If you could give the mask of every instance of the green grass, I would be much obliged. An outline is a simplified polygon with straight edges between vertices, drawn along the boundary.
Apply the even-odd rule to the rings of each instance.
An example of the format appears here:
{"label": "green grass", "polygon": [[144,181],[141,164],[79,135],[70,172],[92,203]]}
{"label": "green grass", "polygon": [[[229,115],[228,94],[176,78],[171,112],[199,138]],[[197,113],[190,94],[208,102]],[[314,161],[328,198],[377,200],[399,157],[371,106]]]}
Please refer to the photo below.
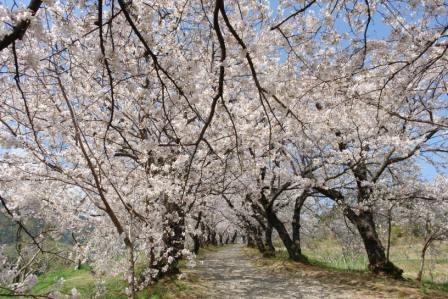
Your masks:
{"label": "green grass", "polygon": [[360,254],[352,254],[345,257],[341,254],[336,254],[330,250],[313,251],[309,250],[304,250],[304,253],[308,258],[311,264],[323,267],[334,270],[349,271],[367,271],[367,259],[364,255]]}
{"label": "green grass", "polygon": [[[50,271],[38,276],[38,283],[31,289],[31,294],[36,295],[45,295],[57,291],[65,295],[71,295],[72,288],[76,288],[81,298],[92,298],[97,294],[96,298],[107,299],[125,299],[127,297],[124,291],[128,284],[119,276],[107,276],[94,275],[91,267],[84,265],[78,271],[72,267],[58,265],[60,266],[54,268]],[[191,281],[187,280],[179,280],[175,277],[167,277],[162,279],[146,289],[138,292],[137,298],[142,298],[162,299],[169,298],[191,298],[190,293],[194,292]],[[186,261],[180,259],[179,266],[183,270],[186,266]],[[210,251],[218,250],[218,248],[207,248],[201,251],[205,254]],[[58,283],[62,277],[64,280],[62,287],[58,288]],[[104,290],[98,297],[98,287],[101,281],[100,288]]]}
{"label": "green grass", "polygon": [[[67,268],[49,272],[38,277],[38,283],[32,288],[32,294],[37,295],[44,295],[57,290],[61,293],[66,295],[70,295],[73,288],[77,289],[82,298],[90,298],[94,297],[97,291],[97,279],[92,273],[89,267],[85,266],[78,270]],[[163,279],[147,289],[141,291],[137,294],[137,298],[152,298],[156,299],[167,298],[177,298],[187,294],[191,288],[187,282],[177,280],[175,277],[172,277]],[[127,298],[124,292],[127,284],[124,280],[119,277],[111,276],[102,278],[103,282],[104,293],[98,298],[111,299],[116,299]],[[58,281],[64,277],[64,283],[62,288],[57,289]]]}
{"label": "green grass", "polygon": [[431,281],[425,280],[424,280],[422,284],[422,288],[423,290],[428,289],[436,290],[446,292],[448,293],[448,282],[444,283],[435,283]]}
{"label": "green grass", "polygon": [[[349,253],[344,256],[342,248],[337,240],[330,238],[319,240],[310,242],[304,246],[303,252],[309,259],[311,263],[323,267],[334,270],[367,271],[368,259],[364,252],[358,253]],[[390,255],[391,261],[404,270],[404,275],[406,278],[415,279],[419,270],[420,264],[420,257],[421,241],[415,238],[403,237],[395,237],[393,245],[391,246]],[[448,242],[435,244],[435,248],[438,250],[439,254],[431,254],[430,249],[427,253],[423,278],[424,281],[430,281],[434,284],[442,285],[448,283]],[[279,251],[280,255],[287,257],[286,252]]]}
{"label": "green grass", "polygon": [[[359,271],[366,272],[368,262],[367,257],[364,252],[347,254],[344,259],[342,248],[338,241],[328,237],[327,239],[314,241],[305,245],[303,252],[308,258],[311,264],[332,271]],[[430,289],[444,292],[448,292],[448,242],[435,244],[435,250],[429,250],[426,257],[425,268],[423,275],[422,290]],[[390,250],[390,257],[391,261],[404,270],[404,277],[413,280],[417,277],[420,265],[420,253],[422,241],[408,236],[394,236],[394,241]],[[288,256],[285,250],[278,251],[279,258],[287,259]]]}
{"label": "green grass", "polygon": [[[377,296],[383,298],[423,298],[427,299],[438,298],[448,298],[448,283],[435,283],[425,279],[421,285],[416,281],[411,279],[397,280],[382,276],[373,275],[366,270],[366,266],[362,267],[362,259],[354,260],[341,264],[332,260],[328,261],[324,261],[308,257],[310,265],[295,262],[289,259],[286,250],[276,250],[276,257],[263,257],[255,248],[245,248],[246,254],[250,256],[255,256],[257,265],[261,267],[266,267],[274,271],[293,272],[298,272],[300,276],[319,281],[324,284],[336,285],[342,288],[346,287],[361,290],[370,291],[372,296]],[[310,254],[314,256],[320,256],[318,251]],[[352,270],[358,266],[363,270]]]}
{"label": "green grass", "polygon": [[[307,257],[312,265],[331,271],[339,271],[348,272],[355,271],[367,272],[368,259],[364,252],[357,253],[352,252],[344,256],[340,242],[330,236],[327,238],[316,240],[307,240],[303,247],[303,252]],[[396,229],[392,231],[392,245],[390,251],[390,257],[391,261],[404,270],[404,277],[418,285],[415,281],[420,265],[420,252],[422,245],[422,240],[409,234]],[[434,244],[434,248],[427,251],[424,273],[421,287],[422,291],[429,290],[436,290],[444,292],[448,292],[448,242],[439,242]],[[277,250],[275,259],[282,260],[288,260],[288,255],[282,243],[278,241],[275,244]]]}
{"label": "green grass", "polygon": [[[97,291],[97,281],[92,273],[90,268],[86,266],[78,270],[67,268],[46,273],[38,277],[38,283],[32,288],[32,294],[37,295],[44,295],[57,290],[61,293],[66,295],[70,295],[73,288],[77,289],[82,298],[90,298],[94,297]],[[187,282],[179,281],[173,277],[161,280],[149,288],[138,293],[138,298],[176,298],[177,294],[186,293],[191,289]],[[99,298],[110,299],[114,299],[127,298],[124,292],[127,284],[123,279],[113,276],[113,277],[103,277],[103,287],[105,291]],[[58,281],[64,277],[64,283],[62,288],[57,289]]]}
{"label": "green grass", "polygon": [[[36,295],[43,295],[51,292],[56,291],[69,295],[74,287],[75,287],[83,298],[88,298],[93,296],[96,291],[96,280],[88,266],[83,266],[81,269],[77,270],[73,268],[62,268],[58,270],[48,272],[38,277],[38,282],[32,289],[32,293]],[[62,277],[64,281],[62,288],[58,289],[58,282]],[[116,279],[110,278],[114,280],[109,286],[114,286],[118,285]]]}
{"label": "green grass", "polygon": [[147,290],[140,292],[138,298],[164,299],[173,298],[189,298],[189,294],[192,289],[188,282],[183,282],[185,281],[178,280],[174,277],[169,277],[171,278],[166,278],[159,281],[153,286]]}
{"label": "green grass", "polygon": [[310,264],[316,266],[327,269],[328,270],[335,271],[348,272],[352,271],[367,272],[367,268],[363,258],[361,257],[354,259],[348,259],[346,260],[338,258],[321,260],[316,258],[308,257]]}
{"label": "green grass", "polygon": [[[38,277],[38,282],[32,289],[32,294],[37,295],[44,295],[54,291],[58,291],[63,294],[70,295],[73,288],[76,288],[82,299],[83,298],[93,298],[98,291],[98,287],[101,283],[104,291],[98,298],[112,299],[127,298],[123,290],[127,287],[127,283],[121,277],[117,276],[95,277],[89,266],[84,266],[78,270],[71,268],[63,268],[56,271],[50,271]],[[58,282],[62,277],[64,281],[62,288],[58,289]]]}
{"label": "green grass", "polygon": [[[320,251],[316,250],[312,251],[308,249],[303,250],[303,254],[307,257],[310,264],[331,271],[348,272],[352,271],[356,271],[367,272],[367,262],[365,257],[361,255],[354,256],[350,258],[345,259],[341,256],[325,250]],[[277,244],[275,256],[268,258],[272,260],[285,261],[289,259],[288,253],[285,248]]]}

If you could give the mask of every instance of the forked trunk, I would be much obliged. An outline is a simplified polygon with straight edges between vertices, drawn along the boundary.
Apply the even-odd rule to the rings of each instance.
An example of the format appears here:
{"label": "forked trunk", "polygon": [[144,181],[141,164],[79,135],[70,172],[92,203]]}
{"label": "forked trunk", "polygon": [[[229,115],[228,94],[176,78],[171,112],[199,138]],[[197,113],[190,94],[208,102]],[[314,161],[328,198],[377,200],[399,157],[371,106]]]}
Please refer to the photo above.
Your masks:
{"label": "forked trunk", "polygon": [[269,206],[266,210],[266,214],[268,221],[273,228],[275,228],[287,251],[290,259],[301,262],[308,263],[308,259],[302,254],[300,246],[296,246],[299,244],[294,243],[289,234],[283,223],[280,221],[275,213]]}

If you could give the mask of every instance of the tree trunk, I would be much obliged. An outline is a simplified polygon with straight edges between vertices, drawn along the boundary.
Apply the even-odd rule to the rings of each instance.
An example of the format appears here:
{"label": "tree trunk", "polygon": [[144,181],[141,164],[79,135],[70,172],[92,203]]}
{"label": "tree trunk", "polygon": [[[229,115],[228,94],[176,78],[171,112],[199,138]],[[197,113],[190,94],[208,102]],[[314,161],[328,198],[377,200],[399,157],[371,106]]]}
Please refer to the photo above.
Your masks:
{"label": "tree trunk", "polygon": [[[179,273],[178,265],[177,264],[177,260],[181,257],[181,253],[184,248],[185,238],[184,232],[185,230],[185,217],[184,212],[181,206],[176,203],[171,201],[166,197],[164,203],[166,210],[166,214],[164,222],[167,228],[162,238],[167,249],[171,249],[171,251],[166,253],[167,255],[165,264],[168,265],[168,269],[165,274],[166,275],[175,274]],[[174,262],[168,263],[168,257],[170,256],[174,258]]]}
{"label": "tree trunk", "polygon": [[231,243],[235,243],[237,238],[237,231],[235,231],[231,239]]}
{"label": "tree trunk", "polygon": [[265,234],[265,246],[266,250],[264,254],[266,256],[272,257],[275,256],[275,248],[272,241],[272,237],[273,229],[271,225],[269,223],[266,227]]}
{"label": "tree trunk", "polygon": [[392,221],[392,209],[389,209],[388,214],[388,233],[387,248],[386,257],[387,261],[390,261],[390,253],[391,239]]}
{"label": "tree trunk", "polygon": [[128,247],[129,260],[128,277],[129,289],[128,298],[133,299],[137,298],[136,297],[135,269],[134,250],[133,246],[129,246],[131,247]]}
{"label": "tree trunk", "polygon": [[198,254],[200,247],[200,242],[199,237],[195,235],[194,237],[193,235],[193,252],[194,254]]}
{"label": "tree trunk", "polygon": [[422,280],[423,273],[424,269],[425,259],[427,250],[433,239],[432,236],[430,236],[426,238],[425,242],[420,255],[421,256],[420,265],[419,271],[417,275],[417,281],[421,282]]}
{"label": "tree trunk", "polygon": [[255,240],[256,246],[260,253],[264,255],[266,252],[266,248],[263,242],[262,237],[261,239],[258,235],[256,238],[255,236]]}
{"label": "tree trunk", "polygon": [[211,236],[210,241],[212,245],[217,246],[218,244],[216,236],[216,232],[214,230],[212,231],[211,229]]}
{"label": "tree trunk", "polygon": [[278,218],[274,211],[270,207],[266,207],[266,213],[267,219],[270,225],[275,228],[279,236],[286,248],[290,259],[301,262],[308,263],[307,258],[301,253],[301,248],[296,245],[293,241],[289,235],[287,230],[282,222]]}
{"label": "tree trunk", "polygon": [[403,270],[394,265],[392,262],[388,261],[383,247],[377,233],[373,217],[373,213],[369,210],[360,212],[358,216],[351,208],[347,207],[344,211],[349,220],[356,226],[362,238],[369,262],[369,270],[374,273],[379,274],[385,274],[397,278],[402,278]]}
{"label": "tree trunk", "polygon": [[247,234],[247,246],[251,248],[257,247],[256,246],[255,241],[251,234]]}
{"label": "tree trunk", "polygon": [[263,232],[261,228],[259,227],[253,227],[254,231],[253,236],[256,246],[258,249],[260,253],[265,254],[266,250],[265,244],[263,238]]}
{"label": "tree trunk", "polygon": [[292,240],[294,244],[300,253],[301,253],[301,243],[300,230],[301,226],[300,222],[301,218],[301,210],[304,204],[306,199],[308,198],[308,195],[305,191],[304,193],[296,198],[293,215],[292,224],[292,234],[293,240]]}
{"label": "tree trunk", "polygon": [[192,235],[193,243],[193,251],[196,255],[199,251],[200,247],[200,236],[197,235],[197,231],[201,224],[202,212],[201,210],[198,214],[196,221],[195,227],[195,231]]}

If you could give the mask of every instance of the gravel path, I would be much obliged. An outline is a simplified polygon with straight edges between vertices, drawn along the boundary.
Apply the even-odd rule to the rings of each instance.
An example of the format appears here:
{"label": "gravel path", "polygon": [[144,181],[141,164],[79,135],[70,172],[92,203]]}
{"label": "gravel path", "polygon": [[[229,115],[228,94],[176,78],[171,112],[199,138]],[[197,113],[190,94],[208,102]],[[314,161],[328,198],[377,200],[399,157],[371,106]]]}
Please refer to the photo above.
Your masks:
{"label": "gravel path", "polygon": [[198,276],[199,283],[209,294],[204,298],[275,298],[275,299],[286,298],[397,298],[391,294],[382,295],[377,293],[373,296],[369,291],[355,285],[339,285],[323,283],[315,278],[309,277],[296,273],[285,271],[277,271],[264,267],[257,266],[255,263],[256,258],[249,257],[243,250],[241,246],[236,245],[234,246],[228,246],[216,252],[211,252],[206,254],[197,260],[197,266],[188,271]]}

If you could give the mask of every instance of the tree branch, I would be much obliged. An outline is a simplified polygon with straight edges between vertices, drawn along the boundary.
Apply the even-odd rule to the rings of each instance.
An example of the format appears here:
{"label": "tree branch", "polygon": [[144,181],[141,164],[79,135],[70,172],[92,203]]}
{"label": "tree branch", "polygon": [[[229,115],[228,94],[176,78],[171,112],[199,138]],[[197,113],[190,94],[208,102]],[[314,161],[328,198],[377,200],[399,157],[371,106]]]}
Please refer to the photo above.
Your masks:
{"label": "tree branch", "polygon": [[[28,17],[28,19],[21,20],[18,24],[14,26],[12,32],[9,34],[5,35],[1,41],[0,42],[0,51],[4,50],[6,48],[17,40],[21,40],[23,37],[31,22],[31,21]],[[32,16],[34,16],[37,12],[41,6],[42,2],[41,0],[31,0],[30,4],[29,4],[27,9],[31,11]]]}

